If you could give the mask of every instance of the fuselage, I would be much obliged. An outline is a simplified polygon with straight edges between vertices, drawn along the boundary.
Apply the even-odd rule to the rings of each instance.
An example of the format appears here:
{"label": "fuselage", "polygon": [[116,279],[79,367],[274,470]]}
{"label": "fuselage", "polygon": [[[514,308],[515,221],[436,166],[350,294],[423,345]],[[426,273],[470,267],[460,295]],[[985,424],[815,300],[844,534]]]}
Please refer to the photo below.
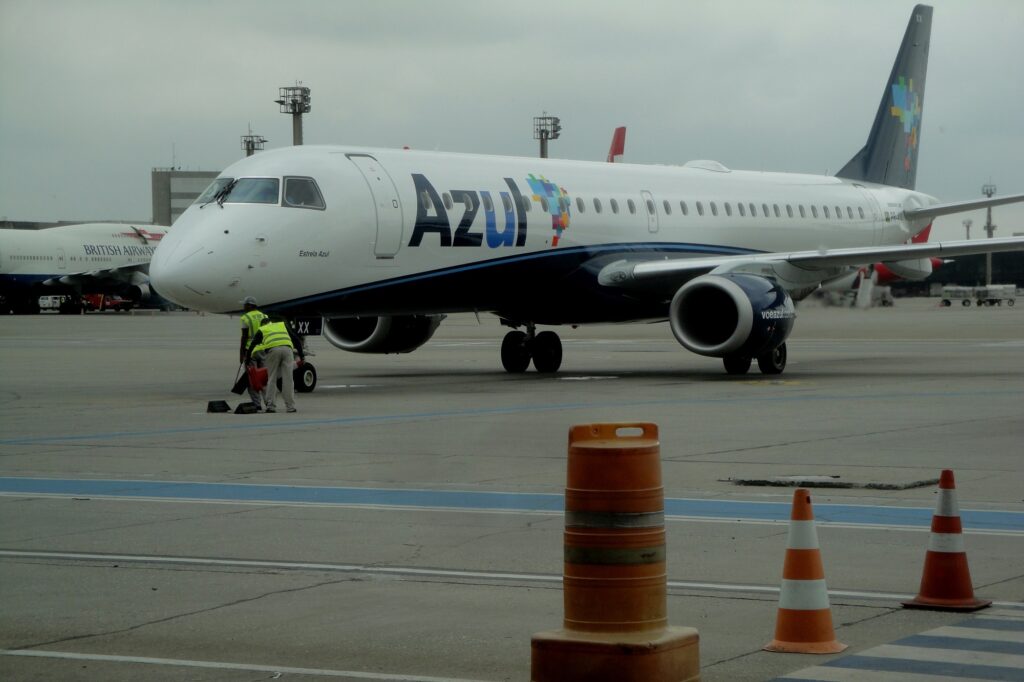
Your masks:
{"label": "fuselage", "polygon": [[147,264],[166,232],[166,228],[148,225],[142,227],[116,223],[90,223],[54,227],[37,230],[0,229],[0,290],[10,292],[32,288],[49,281],[57,289],[61,288],[60,278],[79,273],[108,270]]}
{"label": "fuselage", "polygon": [[[150,270],[158,292],[184,306],[215,312],[238,311],[242,297],[254,295],[264,307],[289,314],[342,316],[487,310],[516,320],[528,307],[532,320],[549,324],[655,318],[662,302],[638,304],[617,291],[597,291],[593,273],[604,263],[624,256],[653,259],[900,244],[925,226],[904,221],[902,211],[938,202],[918,192],[831,177],[782,173],[732,171],[714,162],[692,162],[684,166],[655,166],[310,145],[265,152],[235,163],[221,174],[220,184],[246,177],[278,180],[274,199],[230,192],[221,204],[209,194],[183,213],[154,255]],[[313,206],[297,205],[284,196],[295,179],[312,180],[322,199]]]}

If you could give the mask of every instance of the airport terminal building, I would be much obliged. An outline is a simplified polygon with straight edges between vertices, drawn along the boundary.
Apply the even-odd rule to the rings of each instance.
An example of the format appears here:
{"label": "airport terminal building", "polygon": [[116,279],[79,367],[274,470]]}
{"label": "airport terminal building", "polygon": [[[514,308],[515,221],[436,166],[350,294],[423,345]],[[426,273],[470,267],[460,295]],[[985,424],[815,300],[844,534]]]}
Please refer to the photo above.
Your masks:
{"label": "airport terminal building", "polygon": [[152,220],[154,224],[170,226],[196,199],[219,173],[215,171],[185,171],[172,168],[153,168],[151,176],[152,188]]}

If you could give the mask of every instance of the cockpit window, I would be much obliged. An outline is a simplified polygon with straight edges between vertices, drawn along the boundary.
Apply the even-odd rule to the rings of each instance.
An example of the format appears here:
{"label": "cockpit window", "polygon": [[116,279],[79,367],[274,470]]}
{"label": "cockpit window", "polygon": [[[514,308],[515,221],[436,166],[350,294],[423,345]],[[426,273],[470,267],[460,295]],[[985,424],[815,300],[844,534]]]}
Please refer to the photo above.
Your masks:
{"label": "cockpit window", "polygon": [[220,177],[215,179],[199,197],[195,201],[196,204],[204,204],[212,202],[220,191],[233,181],[233,178],[227,177]]}
{"label": "cockpit window", "polygon": [[244,203],[277,204],[279,200],[279,193],[280,181],[276,178],[239,178],[230,189],[224,199],[224,203]]}
{"label": "cockpit window", "polygon": [[284,182],[284,206],[325,210],[325,204],[317,185],[312,178],[302,177],[285,177]]}

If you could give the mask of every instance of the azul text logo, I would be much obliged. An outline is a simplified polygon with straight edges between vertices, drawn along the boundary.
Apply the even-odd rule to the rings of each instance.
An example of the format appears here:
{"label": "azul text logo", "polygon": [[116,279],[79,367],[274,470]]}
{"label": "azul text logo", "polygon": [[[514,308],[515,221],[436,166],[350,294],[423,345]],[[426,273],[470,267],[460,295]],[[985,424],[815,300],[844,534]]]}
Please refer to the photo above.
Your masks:
{"label": "azul text logo", "polygon": [[[528,222],[526,216],[527,202],[513,178],[502,178],[509,191],[450,189],[443,197],[423,174],[412,174],[417,200],[416,220],[408,246],[413,247],[421,246],[425,235],[436,234],[440,247],[479,247],[485,245],[489,248],[526,246]],[[533,193],[531,197],[552,219],[552,229],[556,232],[550,244],[556,247],[563,231],[569,224],[568,201],[566,191],[542,177],[538,178],[531,174],[527,180]],[[448,212],[462,207],[462,215],[454,229]],[[484,219],[482,226],[478,224],[477,217],[482,212]],[[503,214],[503,221],[499,221],[499,212]]]}

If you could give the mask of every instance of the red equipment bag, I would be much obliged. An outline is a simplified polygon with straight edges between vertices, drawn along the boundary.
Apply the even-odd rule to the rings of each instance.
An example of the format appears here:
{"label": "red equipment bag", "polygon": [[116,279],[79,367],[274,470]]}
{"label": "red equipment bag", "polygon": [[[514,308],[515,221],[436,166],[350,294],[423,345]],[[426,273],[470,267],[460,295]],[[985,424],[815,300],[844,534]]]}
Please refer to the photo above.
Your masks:
{"label": "red equipment bag", "polygon": [[256,391],[261,391],[266,387],[268,380],[268,371],[266,368],[250,365],[246,367],[249,381],[249,386]]}

